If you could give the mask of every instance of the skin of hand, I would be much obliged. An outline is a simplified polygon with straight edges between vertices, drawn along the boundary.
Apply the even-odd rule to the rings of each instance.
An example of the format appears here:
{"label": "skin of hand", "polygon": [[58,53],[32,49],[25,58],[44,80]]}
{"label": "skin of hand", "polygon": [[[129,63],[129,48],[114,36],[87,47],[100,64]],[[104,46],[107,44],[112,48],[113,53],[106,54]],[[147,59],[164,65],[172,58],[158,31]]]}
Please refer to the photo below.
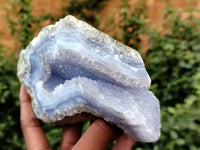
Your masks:
{"label": "skin of hand", "polygon": [[[131,150],[134,144],[134,142],[127,134],[123,133],[117,128],[102,120],[103,119],[98,119],[93,122],[84,134],[82,136],[82,123],[79,123],[71,125],[66,125],[62,127],[62,133],[60,146],[60,150],[102,150],[106,149],[107,145],[115,140],[117,140],[112,150]],[[20,94],[20,114],[21,126],[24,137],[27,150],[51,150],[47,139],[38,119],[36,117],[33,111],[31,104],[31,99],[23,85],[21,85]]]}

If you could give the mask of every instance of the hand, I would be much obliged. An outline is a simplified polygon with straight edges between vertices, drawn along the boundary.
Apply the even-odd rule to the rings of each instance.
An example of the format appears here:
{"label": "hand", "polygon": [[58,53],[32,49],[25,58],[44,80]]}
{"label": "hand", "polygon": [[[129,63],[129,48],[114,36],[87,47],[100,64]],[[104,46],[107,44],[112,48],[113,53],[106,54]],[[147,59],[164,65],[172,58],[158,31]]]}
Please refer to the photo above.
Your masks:
{"label": "hand", "polygon": [[[134,142],[130,137],[126,134],[125,133],[120,136],[121,133],[119,129],[109,124],[101,119],[96,119],[90,126],[85,133],[81,136],[82,130],[82,126],[80,123],[71,125],[67,125],[62,127],[62,135],[61,139],[60,150],[72,150],[70,149],[77,150],[104,150],[107,146],[110,143],[117,139],[117,141],[113,149],[114,150],[131,150],[133,146]],[[36,117],[32,109],[30,96],[28,95],[26,90],[24,86],[22,84],[20,91],[20,112],[21,126],[25,141],[26,146],[28,150],[51,150],[51,149],[48,142],[44,132],[41,126],[39,121]],[[116,138],[119,137],[118,139]]]}

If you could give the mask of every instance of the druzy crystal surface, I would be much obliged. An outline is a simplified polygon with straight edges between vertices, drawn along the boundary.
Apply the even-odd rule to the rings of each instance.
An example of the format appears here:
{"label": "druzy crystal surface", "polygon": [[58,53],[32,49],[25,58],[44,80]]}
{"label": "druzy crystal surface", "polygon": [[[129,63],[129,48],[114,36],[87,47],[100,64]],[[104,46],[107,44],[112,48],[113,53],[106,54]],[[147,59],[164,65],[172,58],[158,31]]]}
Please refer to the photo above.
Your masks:
{"label": "druzy crystal surface", "polygon": [[109,36],[97,30],[83,21],[78,20],[72,16],[67,16],[54,25],[50,25],[42,29],[38,35],[30,43],[27,48],[21,51],[18,66],[18,76],[20,80],[26,87],[32,99],[33,110],[38,118],[45,122],[58,122],[64,120],[65,123],[72,123],[80,121],[85,121],[93,117],[85,117],[85,113],[93,116],[100,117],[111,123],[116,125],[130,135],[135,141],[153,142],[159,139],[160,133],[160,109],[158,101],[152,92],[148,90],[150,86],[151,82],[150,78],[144,66],[143,60],[138,52],[120,43]]}

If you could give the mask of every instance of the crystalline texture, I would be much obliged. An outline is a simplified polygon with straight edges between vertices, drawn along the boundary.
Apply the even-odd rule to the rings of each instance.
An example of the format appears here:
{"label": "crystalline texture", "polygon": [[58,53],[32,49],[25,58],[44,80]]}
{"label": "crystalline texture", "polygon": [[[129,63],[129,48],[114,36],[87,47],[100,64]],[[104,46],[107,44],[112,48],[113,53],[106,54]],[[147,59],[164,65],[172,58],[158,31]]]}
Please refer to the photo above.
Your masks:
{"label": "crystalline texture", "polygon": [[160,112],[159,103],[153,93],[148,90],[150,86],[151,82],[150,78],[145,69],[144,64],[138,52],[122,44],[105,34],[97,30],[86,23],[77,19],[72,16],[68,16],[53,25],[49,25],[40,32],[38,36],[33,39],[26,49],[21,51],[18,67],[18,76],[20,80],[26,87],[32,99],[32,106],[37,117],[45,122],[60,122],[71,123],[88,120],[83,114],[91,114],[89,119],[93,119],[92,115],[103,118],[107,121],[115,124],[129,134],[133,139],[146,142],[152,142],[157,140],[160,135]]}

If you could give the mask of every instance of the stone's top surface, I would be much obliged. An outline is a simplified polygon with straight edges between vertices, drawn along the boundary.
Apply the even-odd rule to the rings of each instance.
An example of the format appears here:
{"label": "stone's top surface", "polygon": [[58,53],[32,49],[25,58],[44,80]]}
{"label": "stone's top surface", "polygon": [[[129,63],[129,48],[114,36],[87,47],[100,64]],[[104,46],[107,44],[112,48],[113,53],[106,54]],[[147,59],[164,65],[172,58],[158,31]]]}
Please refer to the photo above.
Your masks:
{"label": "stone's top surface", "polygon": [[151,81],[140,55],[138,52],[118,42],[109,36],[97,30],[83,21],[78,20],[72,16],[68,16],[53,25],[50,25],[44,28],[31,42],[26,49],[21,51],[18,66],[18,76],[20,80],[26,87],[32,99],[32,106],[37,117],[45,122],[56,122],[70,116],[75,116],[83,112],[92,114],[98,117],[101,117],[110,122],[115,124],[129,134],[133,139],[146,142],[152,142],[157,140],[160,135],[160,110],[158,101],[152,92],[148,91]]}
{"label": "stone's top surface", "polygon": [[[96,71],[99,71],[106,76],[110,76],[114,80],[125,86],[136,87],[144,88],[149,89],[151,82],[150,78],[145,69],[143,61],[139,53],[133,49],[122,44],[118,42],[109,36],[97,30],[91,26],[86,23],[71,16],[68,16],[62,19],[54,25],[50,25],[46,27],[39,33],[38,37],[35,37],[27,47],[25,52],[22,52],[21,58],[28,53],[30,58],[32,53],[34,53],[34,50],[37,49],[37,53],[42,53],[40,54],[48,53],[52,55],[52,59],[56,59],[57,55],[59,55],[55,49],[62,52],[69,48],[69,53],[78,53],[81,59],[80,63],[85,62],[84,66],[86,65]],[[19,67],[18,76],[22,76],[25,74],[23,68],[21,72]],[[103,69],[99,70],[95,67],[97,61],[100,68]],[[27,64],[22,62],[22,65]],[[71,58],[70,54],[67,56]],[[27,65],[23,67],[28,67]]]}

